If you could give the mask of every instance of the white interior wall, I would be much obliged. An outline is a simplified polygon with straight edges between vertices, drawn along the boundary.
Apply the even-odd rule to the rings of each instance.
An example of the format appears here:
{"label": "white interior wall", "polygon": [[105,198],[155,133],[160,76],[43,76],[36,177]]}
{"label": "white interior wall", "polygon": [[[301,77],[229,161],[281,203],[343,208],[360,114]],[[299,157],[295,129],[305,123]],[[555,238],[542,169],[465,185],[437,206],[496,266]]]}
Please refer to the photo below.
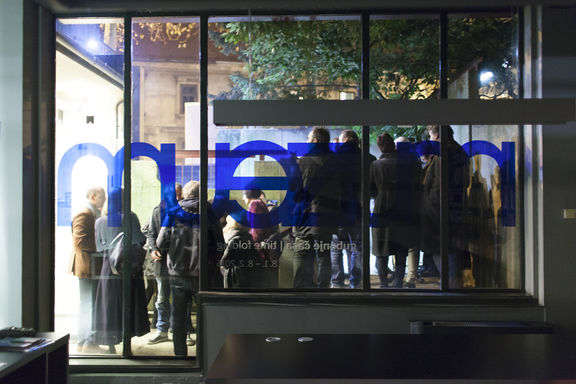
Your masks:
{"label": "white interior wall", "polygon": [[22,162],[23,86],[23,0],[1,0],[0,5],[0,166],[0,291],[0,328],[11,325],[20,326],[22,321],[22,308],[21,301],[23,285],[22,278],[22,182],[23,166]]}

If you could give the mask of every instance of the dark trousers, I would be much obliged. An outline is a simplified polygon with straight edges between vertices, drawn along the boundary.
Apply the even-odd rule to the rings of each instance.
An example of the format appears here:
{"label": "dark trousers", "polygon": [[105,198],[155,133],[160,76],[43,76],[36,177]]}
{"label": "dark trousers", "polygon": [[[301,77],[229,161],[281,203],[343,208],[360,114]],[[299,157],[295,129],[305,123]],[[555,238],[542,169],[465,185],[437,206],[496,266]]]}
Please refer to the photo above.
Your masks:
{"label": "dark trousers", "polygon": [[[395,255],[394,278],[394,288],[402,288],[405,274],[406,262],[409,249],[399,244],[389,241],[389,253]],[[388,261],[388,256],[378,256],[376,260],[376,265],[380,281],[380,288],[389,287],[387,275],[388,271],[387,265]]]}
{"label": "dark trousers", "polygon": [[345,277],[343,263],[343,253],[346,253],[349,271],[349,280],[351,288],[359,288],[362,284],[362,253],[361,248],[362,242],[361,235],[361,231],[356,228],[350,227],[340,229],[338,233],[332,236],[331,253],[331,269],[332,273],[331,278],[332,285],[335,287],[343,286]]}
{"label": "dark trousers", "polygon": [[174,353],[178,356],[187,356],[187,346],[186,342],[189,324],[190,324],[190,308],[192,301],[198,290],[198,277],[188,276],[170,276],[170,283],[172,291],[172,297],[173,303],[172,307],[173,325],[172,323],[173,335]]}
{"label": "dark trousers", "polygon": [[[297,237],[294,240],[293,247],[294,251],[293,262],[294,277],[293,284],[294,288],[312,288],[316,287],[325,288],[330,288],[331,270],[331,261],[330,257],[331,233],[321,238],[315,239],[305,239]],[[314,262],[316,258],[318,265],[317,286],[314,281]]]}

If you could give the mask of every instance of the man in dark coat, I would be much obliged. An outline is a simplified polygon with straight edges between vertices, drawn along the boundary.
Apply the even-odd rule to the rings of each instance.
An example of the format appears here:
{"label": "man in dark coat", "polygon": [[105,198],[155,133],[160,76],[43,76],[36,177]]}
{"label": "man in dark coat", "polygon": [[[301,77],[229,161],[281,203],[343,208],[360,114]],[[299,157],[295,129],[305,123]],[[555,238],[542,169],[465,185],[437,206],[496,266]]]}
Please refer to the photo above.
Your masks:
{"label": "man in dark coat", "polygon": [[188,307],[198,289],[200,249],[199,188],[199,182],[191,181],[184,186],[182,194],[184,198],[176,206],[169,210],[157,238],[157,247],[161,249],[168,249],[167,256],[167,267],[170,278],[170,284],[172,288],[173,302],[172,308],[174,353],[178,356],[187,356],[187,340],[186,318],[189,314]]}
{"label": "man in dark coat", "polygon": [[[345,287],[344,282],[343,252],[346,252],[349,271],[349,282],[351,288],[360,288],[362,284],[362,233],[361,229],[362,221],[362,155],[358,135],[352,130],[343,130],[339,136],[336,148],[337,168],[340,173],[339,181],[340,205],[341,216],[337,233],[333,235],[331,250],[331,263],[332,270],[331,287],[338,288]],[[370,163],[377,159],[373,156],[369,155]]]}
{"label": "man in dark coat", "polygon": [[155,306],[157,311],[156,334],[153,338],[148,341],[148,344],[156,344],[161,342],[168,341],[168,334],[171,324],[170,291],[171,291],[166,259],[167,259],[167,249],[159,249],[156,244],[157,238],[168,209],[176,206],[177,202],[181,200],[182,192],[182,186],[176,182],[175,189],[175,194],[169,193],[163,201],[153,209],[148,228],[146,246],[155,261],[154,266],[154,272],[157,288],[157,294]]}
{"label": "man in dark coat", "polygon": [[[294,275],[293,284],[295,288],[311,288],[317,286],[321,288],[330,288],[331,270],[330,249],[332,234],[336,232],[339,209],[339,188],[337,164],[333,152],[329,149],[330,133],[324,128],[317,127],[308,134],[309,151],[298,160],[301,176],[300,184],[290,186],[295,193],[295,207],[293,211],[293,235],[295,239],[293,244],[294,256],[293,263]],[[316,257],[317,262],[318,274],[316,283],[314,279],[314,261]]]}
{"label": "man in dark coat", "polygon": [[384,134],[378,137],[378,145],[382,152],[382,156],[371,164],[371,188],[375,201],[372,217],[373,253],[376,257],[376,262],[381,288],[388,287],[387,266],[389,255],[395,255],[394,282],[394,288],[402,288],[407,257],[409,248],[415,247],[418,241],[417,230],[417,213],[419,199],[420,167],[417,157],[409,153],[398,153],[395,148],[394,142],[390,135]]}
{"label": "man in dark coat", "polygon": [[[449,242],[448,246],[450,287],[457,288],[461,286],[461,267],[469,263],[468,240],[465,217],[466,199],[467,190],[470,180],[469,158],[463,149],[454,139],[452,129],[448,126],[447,137],[442,139],[442,145],[447,145],[448,163],[448,218],[449,232],[448,236]],[[440,248],[440,157],[435,155],[429,156],[424,169],[422,200],[422,247],[424,251],[433,253],[436,266],[440,272],[442,271]],[[440,127],[435,125],[427,127],[431,141],[440,141]]]}
{"label": "man in dark coat", "polygon": [[[182,193],[183,199],[173,208],[169,210],[163,223],[157,239],[157,245],[159,249],[167,248],[167,265],[172,291],[173,342],[175,356],[187,356],[187,319],[190,315],[188,308],[199,287],[200,237],[199,196],[199,182],[190,180],[183,188]],[[208,213],[208,247],[209,257],[215,258],[218,243],[222,237],[221,230],[209,208]]]}

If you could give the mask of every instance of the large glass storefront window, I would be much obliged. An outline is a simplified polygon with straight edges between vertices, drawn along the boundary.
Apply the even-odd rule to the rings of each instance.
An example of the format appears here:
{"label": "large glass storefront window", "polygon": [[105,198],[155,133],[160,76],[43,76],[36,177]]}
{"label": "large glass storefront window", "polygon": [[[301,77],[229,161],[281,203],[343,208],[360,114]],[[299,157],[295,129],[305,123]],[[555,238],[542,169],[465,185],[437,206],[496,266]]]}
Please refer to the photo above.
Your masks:
{"label": "large glass storefront window", "polygon": [[[207,52],[202,52],[200,17],[141,17],[131,19],[130,57],[125,56],[125,27],[121,19],[61,19],[57,20],[56,89],[56,330],[71,331],[71,354],[157,356],[196,356],[197,295],[203,275],[203,289],[228,291],[321,290],[359,291],[366,287],[376,290],[522,289],[520,150],[522,145],[518,126],[449,126],[394,125],[362,126],[217,126],[213,124],[213,100],[358,100],[367,95],[372,100],[412,100],[436,98],[488,99],[520,97],[516,14],[484,14],[372,15],[364,35],[360,15],[208,17]],[[131,159],[128,186],[124,178],[124,142],[129,135]],[[125,106],[125,63],[130,63],[130,105]],[[369,52],[369,74],[363,78],[362,52]],[[123,208],[123,192],[130,192],[130,219]],[[128,247],[133,262],[130,271],[122,267]],[[201,188],[208,188],[207,206],[200,205]],[[206,186],[200,185],[202,166],[207,165]],[[203,100],[207,100],[207,122],[203,125]],[[200,249],[207,249],[207,262],[202,265]],[[207,56],[206,67],[201,69],[200,54]],[[130,227],[131,239],[123,240],[124,230]],[[208,218],[200,221],[200,213],[205,207]]]}

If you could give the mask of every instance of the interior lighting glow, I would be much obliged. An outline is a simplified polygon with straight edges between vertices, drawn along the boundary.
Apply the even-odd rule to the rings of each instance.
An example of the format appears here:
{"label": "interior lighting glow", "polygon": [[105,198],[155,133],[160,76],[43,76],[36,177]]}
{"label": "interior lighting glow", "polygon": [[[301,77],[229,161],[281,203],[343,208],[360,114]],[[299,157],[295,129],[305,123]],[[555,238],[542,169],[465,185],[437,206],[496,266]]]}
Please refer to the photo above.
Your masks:
{"label": "interior lighting glow", "polygon": [[94,39],[90,39],[87,43],[87,48],[91,51],[95,51],[98,49],[99,45],[98,41]]}
{"label": "interior lighting glow", "polygon": [[489,71],[485,71],[480,73],[480,79],[481,83],[485,84],[489,82],[494,76],[493,72]]}

